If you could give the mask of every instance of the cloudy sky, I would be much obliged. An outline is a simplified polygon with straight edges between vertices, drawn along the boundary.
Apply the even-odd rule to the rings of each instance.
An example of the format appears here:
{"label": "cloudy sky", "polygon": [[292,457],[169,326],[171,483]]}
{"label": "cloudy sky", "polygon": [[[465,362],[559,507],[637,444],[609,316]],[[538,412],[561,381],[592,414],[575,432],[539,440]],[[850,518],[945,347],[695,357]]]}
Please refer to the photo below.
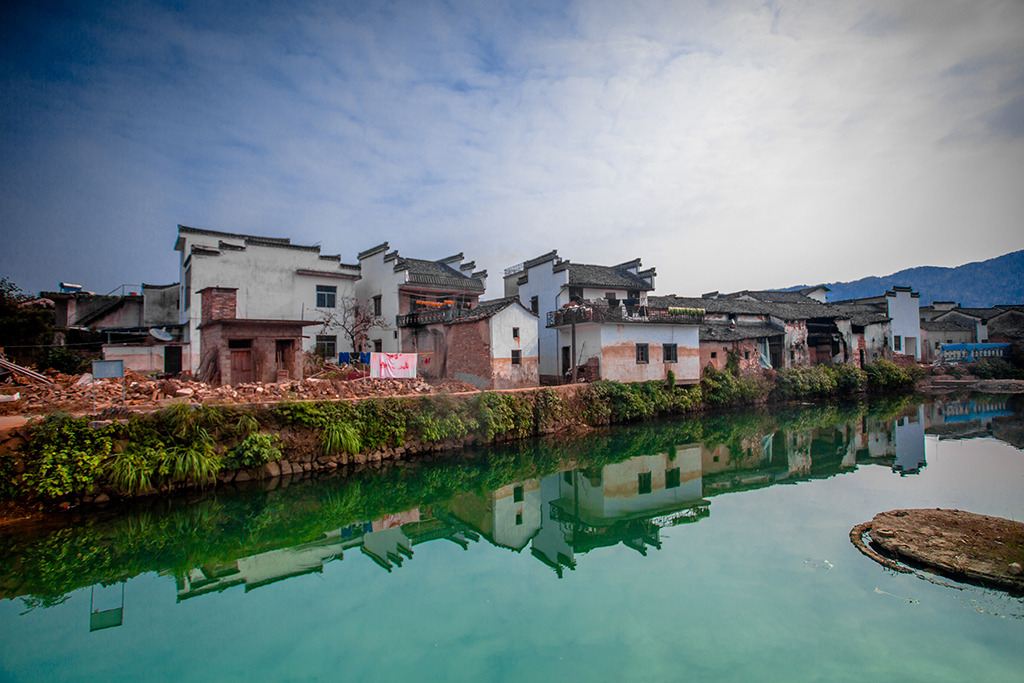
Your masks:
{"label": "cloudy sky", "polygon": [[356,252],[387,240],[405,256],[436,259],[461,251],[491,273],[489,294],[499,295],[502,269],[553,248],[572,261],[612,264],[638,257],[658,270],[658,292],[685,294],[856,279],[918,265],[957,265],[1024,248],[1024,7],[1021,1],[853,0],[798,2],[599,1],[191,2],[32,2],[3,3],[0,49],[0,271],[29,291],[54,288],[63,279],[103,294],[124,284],[175,282],[177,277],[176,224],[290,238],[356,262]]}

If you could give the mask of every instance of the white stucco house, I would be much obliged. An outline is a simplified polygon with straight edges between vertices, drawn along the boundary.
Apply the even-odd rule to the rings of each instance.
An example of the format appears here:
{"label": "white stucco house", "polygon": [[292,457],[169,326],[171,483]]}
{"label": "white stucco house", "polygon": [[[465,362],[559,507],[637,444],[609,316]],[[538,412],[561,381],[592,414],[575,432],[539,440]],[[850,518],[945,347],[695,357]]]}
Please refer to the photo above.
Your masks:
{"label": "white stucco house", "polygon": [[655,269],[642,270],[640,258],[613,266],[578,264],[559,258],[555,250],[506,270],[504,280],[506,296],[518,296],[521,303],[538,315],[539,374],[542,383],[558,383],[570,378],[574,368],[581,368],[588,379],[600,378],[626,382],[664,380],[671,370],[679,382],[697,382],[700,374],[699,347],[699,314],[672,315],[667,311],[648,311],[647,295],[654,289]]}
{"label": "white stucco house", "polygon": [[398,352],[403,348],[404,321],[410,313],[445,307],[473,308],[486,288],[487,270],[476,270],[474,261],[466,262],[462,252],[436,261],[403,257],[395,250],[390,250],[387,241],[358,254],[360,278],[355,284],[354,293],[358,299],[369,304],[375,315],[381,315],[388,323],[388,327],[374,329],[369,332],[369,351]]}
{"label": "white stucco house", "polygon": [[[236,314],[238,318],[259,321],[289,320],[314,321],[335,310],[343,297],[353,295],[360,272],[359,265],[343,263],[339,255],[321,255],[321,247],[292,244],[289,238],[266,237],[179,226],[175,250],[180,253],[180,275],[179,320],[185,327],[183,369],[196,373],[200,363],[201,313],[198,292],[208,288],[232,288],[236,290]],[[329,357],[335,354],[341,341],[337,330],[312,327],[302,343],[303,351],[312,352],[320,343]]]}
{"label": "white stucco house", "polygon": [[890,336],[886,341],[890,350],[895,353],[909,355],[920,361],[922,356],[920,340],[921,330],[920,293],[913,291],[912,287],[894,286],[882,295],[878,296],[832,302],[840,307],[851,305],[859,306],[862,310],[865,306],[872,306],[889,318]]}

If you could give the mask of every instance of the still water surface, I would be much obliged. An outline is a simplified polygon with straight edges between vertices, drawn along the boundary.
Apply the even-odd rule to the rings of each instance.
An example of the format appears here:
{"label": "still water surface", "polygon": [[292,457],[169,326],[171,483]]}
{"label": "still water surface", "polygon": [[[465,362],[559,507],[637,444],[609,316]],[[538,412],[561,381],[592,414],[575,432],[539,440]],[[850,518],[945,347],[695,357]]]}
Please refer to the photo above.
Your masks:
{"label": "still water surface", "polygon": [[1020,410],[1011,401],[987,399],[980,403],[889,404],[855,408],[824,407],[647,424],[595,435],[468,452],[463,460],[339,479],[296,482],[207,497],[189,504],[157,501],[60,530],[0,537],[0,680],[682,680],[836,680],[1019,681],[1024,670],[1024,603],[999,592],[889,572],[858,553],[847,539],[851,526],[893,508],[948,507],[1024,520],[1024,459]]}

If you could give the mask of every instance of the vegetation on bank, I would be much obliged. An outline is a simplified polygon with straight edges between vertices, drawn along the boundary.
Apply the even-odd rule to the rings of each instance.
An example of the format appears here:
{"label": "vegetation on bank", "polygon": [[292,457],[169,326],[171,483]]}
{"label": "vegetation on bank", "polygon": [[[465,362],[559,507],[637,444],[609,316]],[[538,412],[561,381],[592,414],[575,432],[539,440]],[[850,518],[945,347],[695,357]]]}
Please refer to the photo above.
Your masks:
{"label": "vegetation on bank", "polygon": [[882,359],[862,370],[851,366],[800,367],[754,376],[741,376],[734,362],[723,372],[708,366],[698,387],[676,387],[674,381],[625,384],[607,381],[592,382],[567,395],[550,388],[518,393],[485,392],[469,397],[374,398],[355,403],[344,401],[284,402],[273,408],[178,404],[155,413],[96,423],[89,418],[54,414],[30,427],[27,441],[18,451],[0,454],[0,498],[57,500],[106,493],[130,495],[212,484],[223,470],[245,469],[258,478],[267,472],[265,465],[298,456],[322,466],[361,462],[360,456],[397,449],[432,450],[461,446],[467,443],[518,440],[575,424],[591,426],[633,422],[663,415],[679,415],[702,409],[762,403],[769,400],[828,399],[854,395],[865,390],[876,392],[908,390],[917,378],[916,368],[901,368]]}

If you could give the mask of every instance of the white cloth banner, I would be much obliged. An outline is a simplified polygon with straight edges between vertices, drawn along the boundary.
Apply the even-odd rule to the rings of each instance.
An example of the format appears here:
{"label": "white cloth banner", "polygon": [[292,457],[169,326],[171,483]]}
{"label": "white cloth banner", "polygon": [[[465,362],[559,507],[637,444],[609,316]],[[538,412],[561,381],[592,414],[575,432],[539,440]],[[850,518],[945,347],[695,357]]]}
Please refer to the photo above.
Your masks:
{"label": "white cloth banner", "polygon": [[370,366],[370,376],[376,378],[416,378],[416,372],[417,354],[385,353],[371,353]]}

